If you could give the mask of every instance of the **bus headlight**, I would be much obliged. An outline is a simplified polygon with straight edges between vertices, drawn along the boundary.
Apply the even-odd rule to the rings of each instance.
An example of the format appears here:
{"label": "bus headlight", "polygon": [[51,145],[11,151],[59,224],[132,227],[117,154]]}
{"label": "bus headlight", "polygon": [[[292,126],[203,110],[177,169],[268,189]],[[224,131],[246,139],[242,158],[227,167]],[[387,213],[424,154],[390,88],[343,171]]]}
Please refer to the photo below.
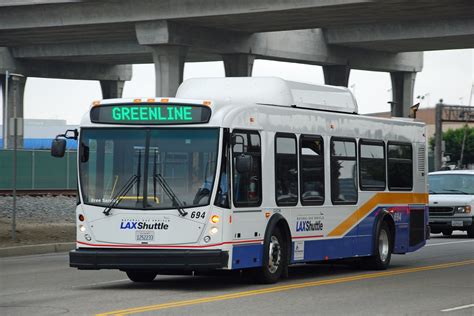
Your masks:
{"label": "bus headlight", "polygon": [[471,206],[467,205],[468,206],[459,206],[455,207],[455,212],[458,213],[471,213]]}
{"label": "bus headlight", "polygon": [[217,234],[219,230],[218,229],[217,227],[212,227],[210,230],[210,234],[215,235],[213,234]]}
{"label": "bus headlight", "polygon": [[79,228],[79,229],[81,232],[85,232],[86,231],[86,227],[84,225],[80,225]]}

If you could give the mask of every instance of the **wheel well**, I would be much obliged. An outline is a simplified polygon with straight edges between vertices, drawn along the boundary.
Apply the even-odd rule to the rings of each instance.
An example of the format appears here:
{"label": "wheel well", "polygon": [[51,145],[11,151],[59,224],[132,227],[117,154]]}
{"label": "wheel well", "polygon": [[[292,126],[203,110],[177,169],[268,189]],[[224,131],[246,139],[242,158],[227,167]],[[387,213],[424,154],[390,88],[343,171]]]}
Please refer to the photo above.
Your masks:
{"label": "wheel well", "polygon": [[290,262],[291,260],[291,249],[292,243],[291,234],[287,221],[282,218],[277,222],[276,226],[282,233],[284,237],[287,248],[288,255],[287,257]]}
{"label": "wheel well", "polygon": [[386,222],[390,230],[390,232],[392,239],[392,245],[396,244],[395,243],[395,224],[393,219],[392,216],[391,216],[387,214],[387,215],[384,216],[382,220],[384,222]]}

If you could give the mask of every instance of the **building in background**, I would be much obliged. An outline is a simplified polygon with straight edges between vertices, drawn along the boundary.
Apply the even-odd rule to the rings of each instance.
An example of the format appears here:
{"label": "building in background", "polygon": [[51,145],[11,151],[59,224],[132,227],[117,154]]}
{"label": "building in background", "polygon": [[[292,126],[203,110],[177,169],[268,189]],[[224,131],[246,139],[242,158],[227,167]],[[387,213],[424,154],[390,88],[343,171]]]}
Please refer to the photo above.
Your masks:
{"label": "building in background", "polygon": [[[24,119],[24,144],[23,149],[50,149],[52,140],[56,137],[56,135],[64,133],[68,129],[74,129],[79,127],[76,125],[67,125],[67,120],[53,119]],[[67,149],[77,149],[77,141],[71,140],[67,140]],[[0,125],[0,148],[3,148],[3,137],[2,133],[3,129],[2,125]]]}

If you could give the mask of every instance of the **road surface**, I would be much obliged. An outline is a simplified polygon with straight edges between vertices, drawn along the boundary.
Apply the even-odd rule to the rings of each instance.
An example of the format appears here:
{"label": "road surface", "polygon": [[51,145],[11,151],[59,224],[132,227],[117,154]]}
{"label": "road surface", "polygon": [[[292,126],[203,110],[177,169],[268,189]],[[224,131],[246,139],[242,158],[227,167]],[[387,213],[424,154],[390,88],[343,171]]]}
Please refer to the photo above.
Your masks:
{"label": "road surface", "polygon": [[157,314],[192,315],[288,315],[292,314],[321,315],[372,315],[376,314],[397,315],[474,315],[474,240],[461,235],[454,235],[448,239],[435,234],[426,247],[417,252],[405,255],[393,255],[390,269],[386,271],[370,271],[347,264],[314,264],[291,267],[289,278],[274,285],[255,285],[249,276],[239,274],[204,276],[158,276],[153,283],[139,284],[130,282],[124,273],[117,271],[81,271],[68,267],[68,254],[54,254],[0,259],[0,315],[93,315],[97,314],[108,315],[153,315]]}

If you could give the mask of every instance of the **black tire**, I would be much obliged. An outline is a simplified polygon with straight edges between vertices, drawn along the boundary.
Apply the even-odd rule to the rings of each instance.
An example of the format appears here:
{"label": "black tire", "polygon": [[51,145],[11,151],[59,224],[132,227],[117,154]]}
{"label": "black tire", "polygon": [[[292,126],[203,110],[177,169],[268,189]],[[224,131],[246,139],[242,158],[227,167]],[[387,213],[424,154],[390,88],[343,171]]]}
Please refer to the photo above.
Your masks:
{"label": "black tire", "polygon": [[264,249],[262,266],[257,273],[257,278],[260,283],[269,284],[277,282],[285,271],[287,271],[288,265],[288,256],[287,245],[280,230],[278,229],[274,229],[267,240],[265,240],[264,245]]}
{"label": "black tire", "polygon": [[471,227],[470,225],[467,230],[467,234],[468,238],[474,238],[474,222],[472,225],[471,223]]}
{"label": "black tire", "polygon": [[132,270],[134,271],[126,271],[126,273],[129,279],[134,282],[152,282],[155,278],[157,274],[158,273],[156,273],[152,271],[138,271]]}
{"label": "black tire", "polygon": [[383,270],[387,269],[390,263],[392,250],[393,250],[393,240],[391,232],[387,222],[383,221],[378,228],[374,245],[374,252],[373,256],[368,257],[364,259],[365,263],[369,269],[378,270]]}
{"label": "black tire", "polygon": [[451,236],[453,232],[453,230],[443,230],[442,232],[443,236]]}

